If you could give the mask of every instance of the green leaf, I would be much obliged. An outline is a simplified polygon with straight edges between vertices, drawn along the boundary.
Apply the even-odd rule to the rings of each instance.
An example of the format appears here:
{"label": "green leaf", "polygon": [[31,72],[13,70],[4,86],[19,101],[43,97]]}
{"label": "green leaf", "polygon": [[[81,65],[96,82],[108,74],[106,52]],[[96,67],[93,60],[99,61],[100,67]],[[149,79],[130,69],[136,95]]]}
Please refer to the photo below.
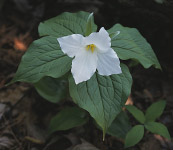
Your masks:
{"label": "green leaf", "polygon": [[128,116],[127,115],[124,111],[121,111],[112,123],[110,127],[108,128],[107,133],[118,138],[125,139],[125,137],[128,132],[131,128],[131,127]]}
{"label": "green leaf", "polygon": [[91,13],[88,17],[86,27],[86,31],[85,36],[89,36],[92,32],[92,22],[94,22],[93,19],[93,13]]}
{"label": "green leaf", "polygon": [[128,69],[125,65],[122,64],[121,67],[123,73],[115,75],[107,76],[102,76],[96,73],[91,77],[91,79],[85,82],[79,83],[81,84],[76,85],[72,76],[69,77],[69,82],[70,94],[74,102],[78,104],[79,106],[80,107],[88,111],[92,117],[96,120],[97,124],[103,129],[103,135],[105,135],[106,131],[111,124],[112,122],[119,113],[124,105],[129,95],[131,90],[132,80],[130,73]]}
{"label": "green leaf", "polygon": [[[40,23],[39,28],[39,32],[40,36],[47,36],[33,42],[23,57],[18,69],[16,75],[12,81],[10,82],[12,83],[18,81],[20,81],[34,83],[38,82],[41,78],[45,76],[49,76],[55,78],[61,77],[63,75],[70,70],[71,66],[71,63],[72,59],[70,58],[62,52],[57,40],[58,37],[74,34],[85,34],[86,30],[87,18],[88,20],[89,13],[80,11],[82,12],[74,13],[64,13],[54,18],[48,20],[42,23]],[[92,18],[92,30],[95,31],[97,30],[97,26],[94,23]]]}
{"label": "green leaf", "polygon": [[72,59],[66,55],[62,52],[56,38],[55,37],[47,36],[33,42],[22,58],[21,62],[14,78],[11,82],[12,83],[17,81],[21,81],[25,82],[34,83],[38,82],[41,78],[45,76],[49,76],[55,78],[56,78],[60,77],[66,73],[70,70],[71,66]]}
{"label": "green leaf", "polygon": [[127,148],[135,145],[143,138],[144,132],[144,126],[142,125],[137,125],[133,127],[127,134],[125,140],[125,148]]}
{"label": "green leaf", "polygon": [[67,81],[49,77],[45,77],[43,78],[38,82],[34,84],[35,87],[38,93],[44,98],[49,101],[53,103],[57,103],[58,102],[67,96]]}
{"label": "green leaf", "polygon": [[120,33],[120,31],[115,31],[117,32],[111,33],[109,35],[111,39],[112,40],[116,38]]}
{"label": "green leaf", "polygon": [[131,59],[135,59],[139,61],[145,68],[148,68],[153,65],[157,68],[161,69],[161,67],[150,45],[142,36],[137,29],[133,28],[124,27],[122,26],[123,25],[117,24],[107,31],[110,33],[114,33],[112,32],[120,31],[120,34],[114,39],[112,39],[111,43],[112,47],[116,52],[120,59],[124,60]]}
{"label": "green leaf", "polygon": [[85,111],[77,107],[68,107],[66,108],[61,111],[55,116],[52,118],[49,126],[49,133],[52,133],[56,131],[68,130],[69,129],[80,126],[84,124],[88,121],[88,119],[87,115]]}
{"label": "green leaf", "polygon": [[170,135],[166,126],[160,123],[156,122],[149,122],[145,124],[146,129],[153,133],[158,134],[170,140],[171,139]]}
{"label": "green leaf", "polygon": [[[88,17],[91,14],[87,12],[79,11],[81,12],[73,13],[65,12],[58,16],[50,19],[41,23],[40,22],[39,28],[39,32],[40,36],[45,36],[50,35],[56,37],[56,38],[73,34],[80,34],[85,35],[86,31],[86,28]],[[94,32],[97,30],[97,26],[94,23],[93,19],[91,19],[92,28],[92,32]]]}
{"label": "green leaf", "polygon": [[132,105],[127,105],[125,106],[126,108],[135,118],[137,120],[141,123],[143,124],[145,121],[145,117],[143,112],[134,106]]}
{"label": "green leaf", "polygon": [[154,121],[158,118],[160,117],[160,116],[163,112],[166,105],[166,102],[162,100],[157,102],[156,102],[151,105],[146,111],[145,118],[146,118],[146,122]]}

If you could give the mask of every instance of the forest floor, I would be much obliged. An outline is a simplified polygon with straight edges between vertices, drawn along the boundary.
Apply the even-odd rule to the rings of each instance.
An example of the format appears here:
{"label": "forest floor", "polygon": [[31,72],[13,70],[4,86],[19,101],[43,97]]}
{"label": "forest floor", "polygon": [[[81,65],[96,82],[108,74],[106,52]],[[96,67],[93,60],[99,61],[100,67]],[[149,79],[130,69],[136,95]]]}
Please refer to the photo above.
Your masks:
{"label": "forest floor", "polygon": [[[148,2],[135,0],[131,1],[125,0],[112,1],[108,2],[96,0],[92,1],[91,0],[81,1],[75,0],[71,1],[67,0],[66,1],[54,0],[50,2],[47,0],[43,1],[39,0],[35,1],[23,0],[9,0],[0,2],[0,150],[76,150],[119,150],[123,149],[123,142],[106,134],[105,142],[102,141],[102,132],[94,127],[94,125],[90,122],[83,126],[63,132],[58,132],[48,137],[46,131],[49,122],[51,118],[59,109],[65,105],[73,105],[70,100],[61,102],[60,104],[53,104],[45,100],[38,95],[32,85],[25,83],[16,83],[6,87],[5,85],[13,78],[19,64],[22,56],[33,41],[38,38],[38,24],[42,21],[60,14],[65,11],[75,12],[81,10],[94,12],[96,23],[99,27],[103,26],[108,29],[115,23],[120,23],[126,26],[137,28],[152,46],[162,66],[162,71],[157,70],[152,67],[146,70],[141,66],[132,67],[130,70],[134,81],[131,94],[127,102],[136,106],[141,110],[145,111],[149,105],[161,99],[165,100],[167,104],[164,112],[158,121],[166,125],[172,137],[173,135],[173,63],[172,59],[173,55],[171,52],[173,49],[172,38],[173,40],[173,18],[173,3],[170,1],[160,1],[162,4],[156,1],[152,1]],[[138,145],[134,147],[134,150],[169,150],[173,149],[173,141],[168,141],[160,136],[147,133],[143,139]],[[131,119],[132,124],[136,124],[135,120]]]}

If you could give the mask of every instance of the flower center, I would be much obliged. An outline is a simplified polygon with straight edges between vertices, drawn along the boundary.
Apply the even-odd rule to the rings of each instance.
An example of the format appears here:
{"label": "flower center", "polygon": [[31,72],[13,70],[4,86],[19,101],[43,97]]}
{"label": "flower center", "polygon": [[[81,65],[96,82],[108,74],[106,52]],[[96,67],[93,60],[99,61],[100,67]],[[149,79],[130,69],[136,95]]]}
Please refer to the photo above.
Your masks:
{"label": "flower center", "polygon": [[93,44],[91,44],[86,46],[86,50],[91,50],[93,54],[95,48],[97,47]]}

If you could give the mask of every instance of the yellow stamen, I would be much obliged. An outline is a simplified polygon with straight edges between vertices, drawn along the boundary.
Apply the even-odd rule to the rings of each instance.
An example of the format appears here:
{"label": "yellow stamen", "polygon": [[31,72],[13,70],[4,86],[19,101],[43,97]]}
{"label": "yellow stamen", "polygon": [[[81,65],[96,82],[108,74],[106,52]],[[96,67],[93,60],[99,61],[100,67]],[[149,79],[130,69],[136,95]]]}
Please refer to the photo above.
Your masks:
{"label": "yellow stamen", "polygon": [[90,49],[90,45],[87,45],[86,48],[88,51]]}
{"label": "yellow stamen", "polygon": [[86,46],[86,50],[89,50],[89,48],[92,52],[93,53],[95,48],[97,47],[93,44],[88,45]]}

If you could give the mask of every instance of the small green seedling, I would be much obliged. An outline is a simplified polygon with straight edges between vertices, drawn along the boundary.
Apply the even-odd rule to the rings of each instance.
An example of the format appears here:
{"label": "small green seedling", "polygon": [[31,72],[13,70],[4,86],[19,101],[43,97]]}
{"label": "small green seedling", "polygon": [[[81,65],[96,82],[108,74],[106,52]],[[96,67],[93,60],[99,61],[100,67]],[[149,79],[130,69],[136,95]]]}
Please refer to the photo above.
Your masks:
{"label": "small green seedling", "polygon": [[162,100],[157,102],[156,102],[151,105],[146,111],[145,116],[143,112],[134,106],[130,105],[125,106],[126,109],[132,114],[135,119],[141,123],[141,125],[137,125],[132,128],[127,134],[125,140],[125,148],[127,148],[135,145],[136,144],[143,138],[144,134],[144,128],[145,128],[152,133],[161,135],[162,136],[170,140],[171,139],[170,135],[166,126],[158,122],[155,122],[156,119],[160,117],[163,112],[164,109],[166,105],[166,102]]}

